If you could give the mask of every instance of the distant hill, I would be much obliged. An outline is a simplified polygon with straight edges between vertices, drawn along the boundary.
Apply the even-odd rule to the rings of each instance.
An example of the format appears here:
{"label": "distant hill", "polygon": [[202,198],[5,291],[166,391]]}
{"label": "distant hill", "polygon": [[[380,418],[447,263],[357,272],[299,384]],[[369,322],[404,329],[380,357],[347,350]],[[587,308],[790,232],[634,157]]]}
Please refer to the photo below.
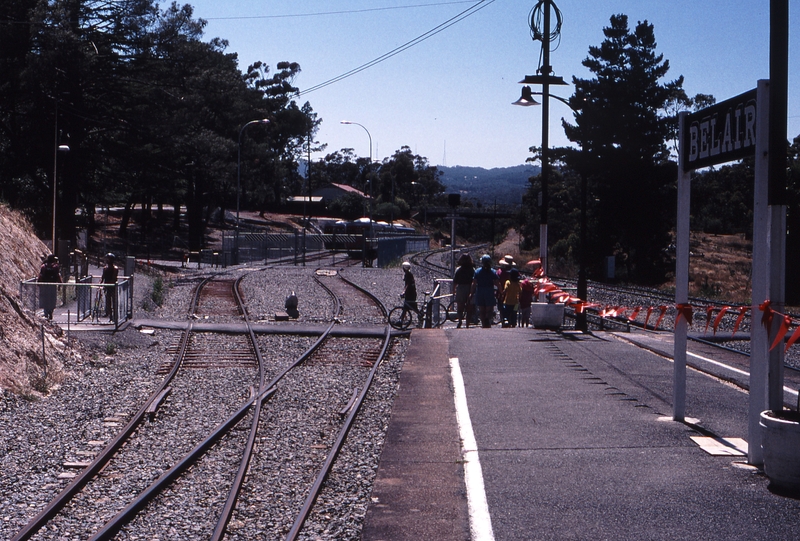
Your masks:
{"label": "distant hill", "polygon": [[443,172],[441,180],[446,187],[447,193],[461,193],[463,199],[480,201],[485,204],[519,205],[522,201],[522,197],[529,186],[528,178],[539,174],[540,167],[531,165],[520,165],[512,167],[488,169],[477,167],[452,166],[454,167],[440,166],[436,167]]}

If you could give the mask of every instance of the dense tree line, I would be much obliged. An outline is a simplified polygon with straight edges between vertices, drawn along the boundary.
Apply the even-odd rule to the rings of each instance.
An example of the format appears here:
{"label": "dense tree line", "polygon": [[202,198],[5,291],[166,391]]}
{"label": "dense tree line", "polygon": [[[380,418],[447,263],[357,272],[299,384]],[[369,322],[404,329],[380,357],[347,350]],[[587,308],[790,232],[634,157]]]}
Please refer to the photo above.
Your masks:
{"label": "dense tree line", "polygon": [[[298,164],[304,145],[313,140],[319,121],[308,103],[299,106],[293,98],[298,90],[291,84],[301,68],[297,63],[279,62],[274,71],[260,61],[240,72],[236,54],[226,53],[227,42],[218,38],[203,40],[204,20],[194,19],[191,6],[174,3],[161,10],[153,0],[122,0],[114,2],[95,0],[1,0],[0,11],[0,197],[29,214],[41,234],[50,230],[54,175],[57,179],[56,197],[58,238],[74,240],[77,223],[72,209],[80,209],[92,228],[96,208],[108,205],[123,205],[126,210],[120,232],[124,236],[135,204],[157,209],[158,222],[169,221],[165,207],[174,208],[173,223],[177,225],[179,209],[185,206],[191,249],[203,246],[203,233],[215,210],[235,208],[238,142],[241,138],[242,167],[241,186],[242,205],[264,207],[299,189]],[[249,127],[244,135],[239,130],[252,119],[269,119],[269,124]],[[58,146],[69,147],[69,152],[58,152]],[[152,213],[142,212],[143,221]]]}
{"label": "dense tree line", "polygon": [[[126,237],[131,220],[139,218],[143,236],[153,241],[178,235],[184,208],[189,250],[204,246],[206,229],[211,220],[222,220],[238,206],[262,211],[280,209],[288,197],[330,182],[351,185],[375,196],[375,217],[387,219],[409,214],[409,206],[435,200],[444,191],[437,169],[405,146],[379,164],[354,155],[351,148],[333,153],[301,170],[308,154],[326,149],[315,138],[321,121],[309,103],[297,104],[293,82],[301,67],[294,62],[279,62],[274,70],[259,61],[241,71],[236,54],[226,52],[227,41],[217,38],[204,40],[205,21],[193,17],[192,6],[173,3],[162,9],[154,0],[0,0],[0,198],[29,215],[42,237],[49,238],[55,198],[58,238],[73,241],[80,226],[92,231],[97,211],[110,205],[124,207],[120,235]],[[339,212],[363,216],[364,200],[352,197]],[[85,217],[86,224],[76,223],[76,215]],[[248,121],[268,119],[269,124]]]}
{"label": "dense tree line", "polygon": [[[387,220],[410,217],[410,210],[428,206],[443,205],[445,188],[440,179],[441,173],[436,166],[432,166],[425,157],[414,154],[408,146],[403,146],[392,155],[379,162],[371,163],[368,158],[358,158],[351,149],[344,149],[327,155],[322,159],[311,164],[310,180],[312,187],[332,183],[348,185],[373,198],[373,217],[378,220]],[[356,195],[336,202],[331,210],[340,215],[351,219],[367,215],[368,212],[365,199]]]}

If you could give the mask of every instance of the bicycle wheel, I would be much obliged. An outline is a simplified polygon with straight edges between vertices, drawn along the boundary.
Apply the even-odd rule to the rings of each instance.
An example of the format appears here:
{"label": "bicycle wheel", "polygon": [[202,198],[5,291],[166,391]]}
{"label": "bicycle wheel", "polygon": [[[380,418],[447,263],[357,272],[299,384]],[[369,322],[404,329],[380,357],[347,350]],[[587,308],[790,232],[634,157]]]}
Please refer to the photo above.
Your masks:
{"label": "bicycle wheel", "polygon": [[438,309],[434,309],[432,312],[432,327],[440,327],[443,323],[449,319],[449,313],[448,311],[443,303],[438,303]]}
{"label": "bicycle wheel", "polygon": [[412,311],[399,306],[392,309],[389,313],[389,324],[394,328],[400,330],[405,330],[412,324]]}
{"label": "bicycle wheel", "polygon": [[447,307],[447,319],[452,322],[457,322],[458,318],[458,314],[457,305],[455,301],[451,301]]}

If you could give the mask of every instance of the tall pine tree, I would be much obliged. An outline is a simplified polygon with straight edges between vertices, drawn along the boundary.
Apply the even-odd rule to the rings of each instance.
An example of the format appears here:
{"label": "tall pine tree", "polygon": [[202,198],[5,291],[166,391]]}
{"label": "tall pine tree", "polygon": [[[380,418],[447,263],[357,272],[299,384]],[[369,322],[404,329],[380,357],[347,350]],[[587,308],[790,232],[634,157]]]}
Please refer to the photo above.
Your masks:
{"label": "tall pine tree", "polygon": [[587,173],[594,213],[589,254],[593,269],[599,269],[602,257],[614,255],[617,259],[618,276],[626,280],[644,283],[659,283],[669,268],[666,252],[670,239],[669,232],[674,219],[676,165],[670,161],[667,140],[670,134],[670,119],[662,112],[670,99],[682,86],[683,78],[667,83],[660,82],[669,70],[669,62],[657,53],[653,25],[641,21],[631,32],[626,15],[613,15],[604,31],[605,39],[599,47],[591,47],[583,64],[595,75],[592,79],[573,78],[575,92],[569,103],[576,111],[574,124],[564,122],[566,136],[581,147],[582,152],[568,154],[565,160],[569,168]]}

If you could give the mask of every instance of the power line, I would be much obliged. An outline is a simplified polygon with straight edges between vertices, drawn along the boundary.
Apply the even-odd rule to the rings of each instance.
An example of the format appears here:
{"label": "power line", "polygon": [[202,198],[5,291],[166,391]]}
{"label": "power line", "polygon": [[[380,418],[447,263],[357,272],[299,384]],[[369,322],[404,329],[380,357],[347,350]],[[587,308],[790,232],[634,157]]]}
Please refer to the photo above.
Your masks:
{"label": "power line", "polygon": [[347,78],[378,64],[424,41],[477,12],[495,2],[497,0],[481,0],[470,7],[430,30],[394,49],[372,60],[338,76],[304,90],[301,91],[296,95],[301,96],[310,93]]}
{"label": "power line", "polygon": [[240,16],[222,17],[202,17],[206,20],[235,20],[293,18],[323,16],[360,13],[392,10],[434,7],[446,5],[472,3],[472,0],[462,0],[458,1],[442,2],[423,4],[417,4],[401,6],[394,6],[362,9],[320,12],[310,13],[302,13],[278,15]]}

